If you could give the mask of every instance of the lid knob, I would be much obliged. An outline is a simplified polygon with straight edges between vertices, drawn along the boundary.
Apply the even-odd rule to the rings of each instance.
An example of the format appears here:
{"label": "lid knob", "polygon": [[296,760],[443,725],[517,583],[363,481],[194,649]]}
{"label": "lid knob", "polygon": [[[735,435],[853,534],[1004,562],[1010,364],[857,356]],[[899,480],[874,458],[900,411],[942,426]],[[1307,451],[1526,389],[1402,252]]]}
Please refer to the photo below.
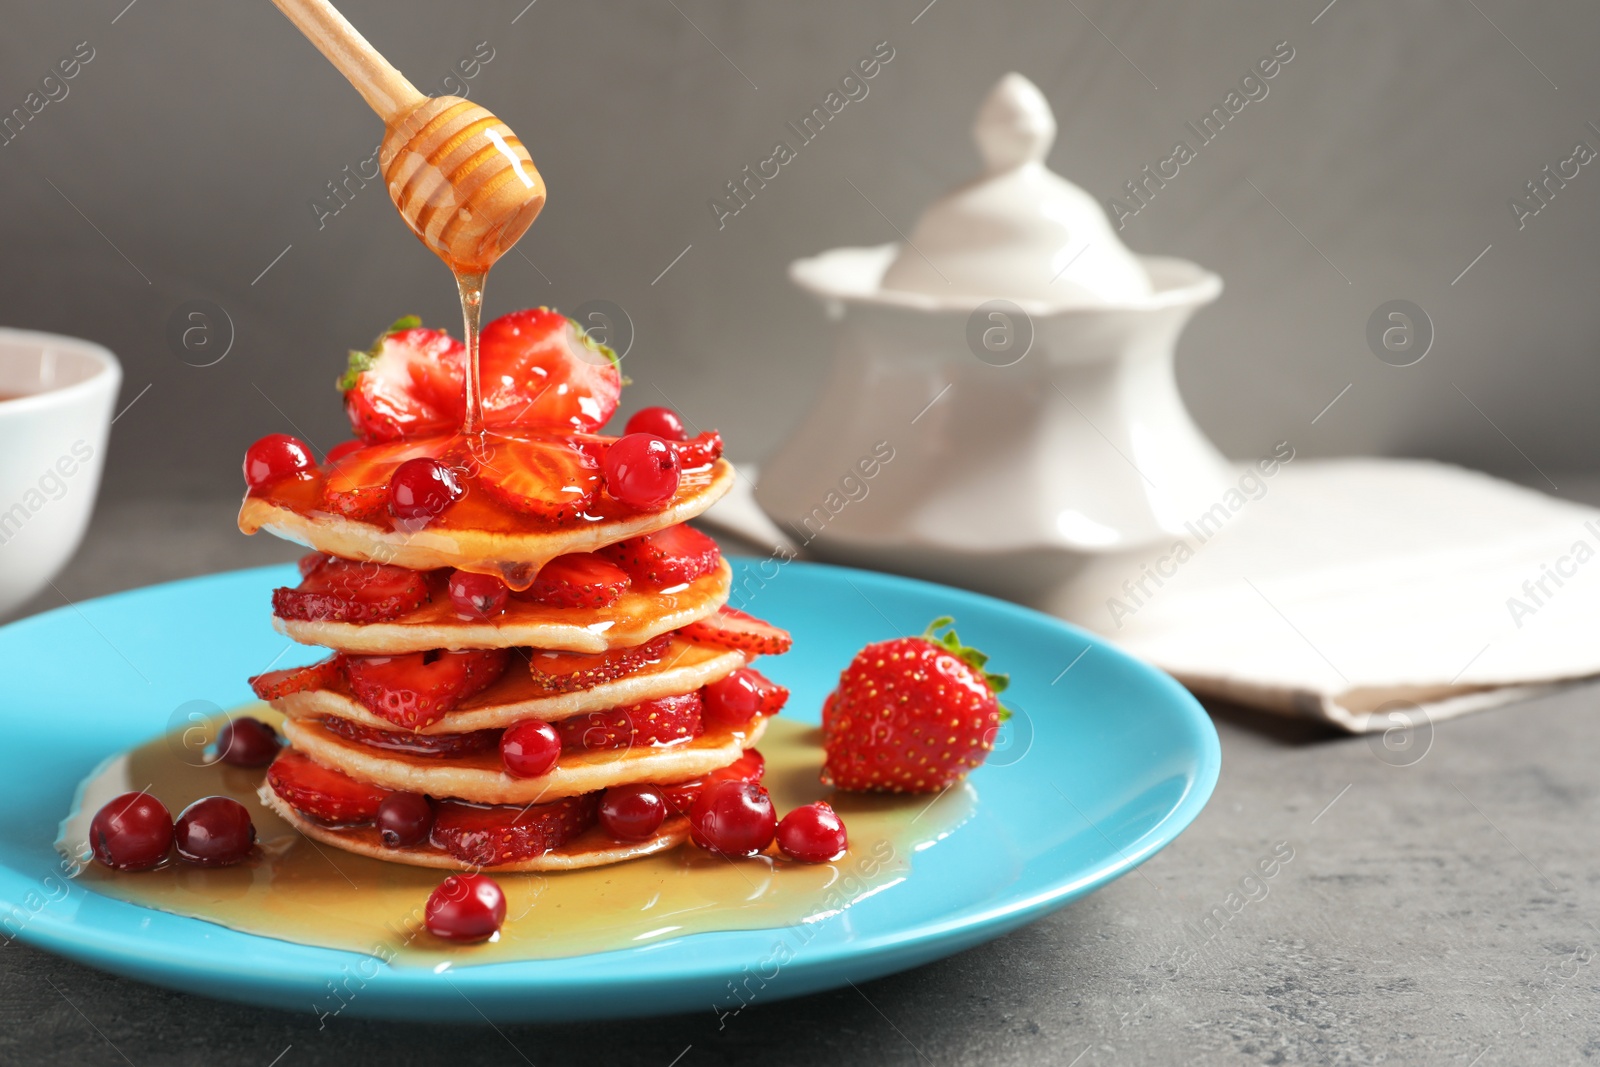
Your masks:
{"label": "lid knob", "polygon": [[996,298],[1030,301],[1053,308],[1115,305],[1148,299],[1153,289],[1143,265],[1122,243],[1096,198],[1050,170],[1043,164],[1058,129],[1045,95],[1023,75],[1009,72],[998,81],[981,105],[972,131],[987,171],[982,176],[946,195],[929,207],[881,276],[881,288],[970,303]]}
{"label": "lid knob", "polygon": [[1019,73],[1011,72],[1002,77],[982,103],[972,130],[988,174],[997,174],[1029,162],[1042,162],[1052,146],[1057,132],[1057,125],[1047,100],[1035,84]]}

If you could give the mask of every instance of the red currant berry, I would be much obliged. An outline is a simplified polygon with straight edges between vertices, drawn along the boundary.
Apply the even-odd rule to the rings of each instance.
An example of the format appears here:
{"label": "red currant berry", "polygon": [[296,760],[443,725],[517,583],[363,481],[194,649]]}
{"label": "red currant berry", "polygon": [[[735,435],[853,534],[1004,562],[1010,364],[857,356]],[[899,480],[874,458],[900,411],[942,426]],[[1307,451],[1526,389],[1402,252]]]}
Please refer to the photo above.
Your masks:
{"label": "red currant berry", "polygon": [[146,793],[123,793],[102,807],[90,824],[90,842],[95,859],[106,866],[123,871],[143,870],[156,866],[166,858],[173,841],[173,823],[167,808],[158,800]]}
{"label": "red currant berry", "polygon": [[702,716],[706,724],[735,727],[748,723],[762,707],[763,693],[754,680],[760,676],[748,668],[740,668],[721,679],[705,686],[702,693]]}
{"label": "red currant berry", "polygon": [[417,793],[395,792],[385,797],[379,806],[375,821],[384,845],[389,848],[409,847],[427,841],[432,828],[435,814],[432,804],[426,796]]}
{"label": "red currant berry", "polygon": [[514,777],[529,778],[543,776],[555,766],[561,754],[561,737],[550,723],[539,720],[526,720],[507,729],[502,735],[500,742],[500,753],[506,773]]}
{"label": "red currant berry", "polygon": [[678,490],[680,479],[680,465],[677,453],[665,440],[649,434],[633,433],[620,438],[609,446],[604,460],[604,477],[607,490],[611,496],[625,504],[640,508],[656,508],[668,502]]}
{"label": "red currant berry", "polygon": [[602,828],[613,837],[623,841],[643,841],[652,837],[664,821],[666,814],[666,803],[658,787],[644,784],[628,784],[608,788],[603,795],[599,809],[599,821]]}
{"label": "red currant berry", "polygon": [[736,780],[724,780],[710,783],[703,789],[690,811],[691,833],[695,843],[710,851],[728,856],[752,856],[764,850],[773,840],[777,819],[767,789],[755,783]]}
{"label": "red currant berry", "polygon": [[315,466],[310,449],[305,443],[290,435],[278,433],[263,436],[248,448],[243,463],[243,473],[248,488],[257,489],[291,476],[307,471]]}
{"label": "red currant berry", "polygon": [[435,517],[463,495],[464,490],[455,471],[434,458],[420,457],[403,462],[393,473],[389,483],[389,505],[393,516],[403,520],[427,520]]}
{"label": "red currant berry", "polygon": [[217,736],[217,750],[219,758],[225,763],[243,767],[259,767],[269,765],[278,754],[280,749],[279,735],[271,726],[253,717],[243,716],[232,720],[221,728]]}
{"label": "red currant berry", "polygon": [[466,620],[486,620],[504,612],[510,592],[502,579],[492,575],[457,570],[452,572],[448,584],[449,596],[457,614]]}
{"label": "red currant berry", "polygon": [[813,863],[831,862],[843,855],[847,848],[847,835],[845,825],[829,804],[820,801],[791,810],[778,825],[776,836],[779,847],[785,855],[802,862]]}
{"label": "red currant berry", "polygon": [[487,940],[498,931],[506,916],[506,902],[502,890],[492,878],[481,874],[462,874],[449,877],[430,895],[425,907],[425,926],[436,936],[451,941],[472,942]]}
{"label": "red currant berry", "polygon": [[669,441],[686,441],[689,437],[688,431],[679,415],[670,408],[655,406],[642,408],[628,419],[625,428],[625,434],[645,433],[653,435]]}
{"label": "red currant berry", "polygon": [[188,806],[177,819],[174,836],[180,859],[203,866],[229,866],[244,860],[252,852],[257,836],[248,810],[236,800],[222,796],[212,796],[198,800]]}

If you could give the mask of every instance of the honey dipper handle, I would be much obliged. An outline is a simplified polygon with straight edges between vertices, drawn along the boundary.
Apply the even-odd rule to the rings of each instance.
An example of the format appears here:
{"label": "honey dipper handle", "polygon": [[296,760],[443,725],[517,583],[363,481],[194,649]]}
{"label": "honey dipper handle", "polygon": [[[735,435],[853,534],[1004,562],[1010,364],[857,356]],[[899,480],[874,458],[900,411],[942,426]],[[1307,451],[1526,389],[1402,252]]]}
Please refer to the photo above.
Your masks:
{"label": "honey dipper handle", "polygon": [[289,19],[349,81],[387,124],[412,111],[425,97],[359,33],[328,0],[272,0]]}

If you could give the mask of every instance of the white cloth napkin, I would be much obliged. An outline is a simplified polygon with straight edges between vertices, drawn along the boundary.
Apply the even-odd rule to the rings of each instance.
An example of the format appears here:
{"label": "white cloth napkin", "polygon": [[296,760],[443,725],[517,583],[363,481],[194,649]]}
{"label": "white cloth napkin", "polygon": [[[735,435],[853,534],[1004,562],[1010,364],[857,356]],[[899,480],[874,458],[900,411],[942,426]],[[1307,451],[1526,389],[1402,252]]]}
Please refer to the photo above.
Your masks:
{"label": "white cloth napkin", "polygon": [[[1284,714],[1323,719],[1355,732],[1414,726],[1525,697],[1555,683],[1600,673],[1600,510],[1554,498],[1464,469],[1425,461],[1352,459],[1287,464],[1217,530],[1169,544],[1096,560],[1050,599],[1049,608],[1168,671],[1196,692]],[[787,543],[750,497],[753,470],[707,517],[707,522],[766,546]]]}

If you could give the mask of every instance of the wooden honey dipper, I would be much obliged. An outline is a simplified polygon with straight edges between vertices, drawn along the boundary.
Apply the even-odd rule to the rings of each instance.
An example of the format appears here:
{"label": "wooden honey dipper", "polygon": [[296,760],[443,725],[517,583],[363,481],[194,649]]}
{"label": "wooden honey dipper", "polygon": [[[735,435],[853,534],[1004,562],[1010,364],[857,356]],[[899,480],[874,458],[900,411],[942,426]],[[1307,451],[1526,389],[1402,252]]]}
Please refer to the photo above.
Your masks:
{"label": "wooden honey dipper", "polygon": [[388,193],[407,224],[458,276],[481,275],[520,238],[542,209],[547,190],[525,147],[508,127],[483,107],[456,96],[428,97],[419,91],[326,0],[272,0],[276,5],[350,82],[387,125],[379,157]]}

